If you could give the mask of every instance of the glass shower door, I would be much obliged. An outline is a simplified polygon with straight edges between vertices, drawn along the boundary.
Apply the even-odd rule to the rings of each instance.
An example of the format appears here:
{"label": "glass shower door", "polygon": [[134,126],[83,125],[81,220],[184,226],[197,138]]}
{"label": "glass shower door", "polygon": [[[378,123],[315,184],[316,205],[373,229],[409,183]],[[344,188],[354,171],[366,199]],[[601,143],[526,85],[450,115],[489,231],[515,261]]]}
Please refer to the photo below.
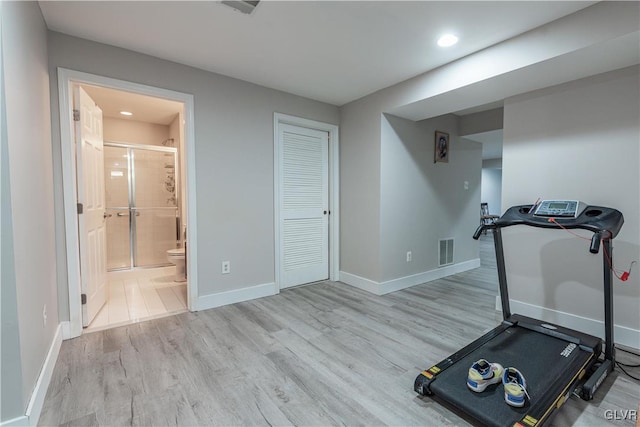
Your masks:
{"label": "glass shower door", "polygon": [[131,156],[134,172],[133,181],[134,202],[130,210],[135,216],[133,232],[135,265],[143,267],[155,266],[169,264],[166,253],[167,249],[175,249],[179,238],[178,234],[178,215],[175,172],[176,158],[175,151],[163,151],[131,148]]}
{"label": "glass shower door", "polygon": [[107,244],[107,270],[128,269],[132,267],[129,207],[130,192],[129,187],[129,157],[127,148],[104,145],[105,176],[106,222]]}
{"label": "glass shower door", "polygon": [[104,144],[105,156],[105,183],[107,226],[107,270],[129,269],[133,267],[148,267],[170,265],[165,251],[177,248],[179,224],[175,169],[176,163],[176,148],[141,146],[108,142]]}

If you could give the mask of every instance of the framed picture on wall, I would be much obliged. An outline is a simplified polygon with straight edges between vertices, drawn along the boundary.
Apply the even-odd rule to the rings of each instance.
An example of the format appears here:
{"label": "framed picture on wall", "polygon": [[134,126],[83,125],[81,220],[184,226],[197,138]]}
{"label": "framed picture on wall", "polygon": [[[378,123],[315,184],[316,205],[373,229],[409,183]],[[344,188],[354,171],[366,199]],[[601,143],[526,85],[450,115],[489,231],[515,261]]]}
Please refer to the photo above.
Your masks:
{"label": "framed picture on wall", "polygon": [[449,134],[441,131],[435,131],[434,158],[434,163],[439,162],[445,162],[445,163],[449,161]]}

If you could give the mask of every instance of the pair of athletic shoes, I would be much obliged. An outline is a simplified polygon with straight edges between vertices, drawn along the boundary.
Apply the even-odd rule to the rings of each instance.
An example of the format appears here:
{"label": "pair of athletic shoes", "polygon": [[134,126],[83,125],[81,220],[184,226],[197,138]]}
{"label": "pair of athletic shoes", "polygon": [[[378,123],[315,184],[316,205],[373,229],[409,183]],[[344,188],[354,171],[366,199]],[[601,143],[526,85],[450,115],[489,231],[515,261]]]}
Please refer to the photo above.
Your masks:
{"label": "pair of athletic shoes", "polygon": [[491,363],[484,359],[480,359],[470,367],[467,380],[467,385],[473,392],[482,392],[490,385],[502,382],[504,389],[504,398],[506,403],[515,407],[523,407],[527,398],[531,399],[528,394],[526,381],[522,373],[517,369],[513,367],[504,368],[500,363]]}

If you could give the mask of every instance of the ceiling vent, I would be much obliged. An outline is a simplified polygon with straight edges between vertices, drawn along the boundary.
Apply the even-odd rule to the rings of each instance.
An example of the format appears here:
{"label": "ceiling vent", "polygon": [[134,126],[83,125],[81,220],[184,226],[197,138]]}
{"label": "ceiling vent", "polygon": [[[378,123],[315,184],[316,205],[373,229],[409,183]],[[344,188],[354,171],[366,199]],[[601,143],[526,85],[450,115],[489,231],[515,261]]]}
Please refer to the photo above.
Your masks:
{"label": "ceiling vent", "polygon": [[260,2],[260,0],[255,1],[239,0],[225,0],[220,2],[242,13],[247,14],[251,14]]}

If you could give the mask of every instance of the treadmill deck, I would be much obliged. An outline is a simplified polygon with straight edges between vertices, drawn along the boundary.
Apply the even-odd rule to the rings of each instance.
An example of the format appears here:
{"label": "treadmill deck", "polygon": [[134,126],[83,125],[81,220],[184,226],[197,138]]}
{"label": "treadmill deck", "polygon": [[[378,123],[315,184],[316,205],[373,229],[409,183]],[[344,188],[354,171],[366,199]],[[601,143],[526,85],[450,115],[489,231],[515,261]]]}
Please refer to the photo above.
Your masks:
{"label": "treadmill deck", "polygon": [[[459,409],[463,409],[468,415],[486,425],[511,426],[525,419],[530,422],[522,425],[536,426],[546,421],[551,413],[565,401],[560,396],[568,397],[579,376],[596,360],[599,354],[598,350],[526,328],[516,324],[507,328],[484,344],[476,348],[439,372],[428,385],[428,389],[437,398]],[[511,407],[504,400],[504,390],[501,382],[490,386],[483,392],[477,393],[467,388],[466,381],[469,367],[479,359],[485,359],[491,362],[497,362],[506,367],[515,367],[523,374],[527,382],[527,391],[530,397],[522,408]]]}

